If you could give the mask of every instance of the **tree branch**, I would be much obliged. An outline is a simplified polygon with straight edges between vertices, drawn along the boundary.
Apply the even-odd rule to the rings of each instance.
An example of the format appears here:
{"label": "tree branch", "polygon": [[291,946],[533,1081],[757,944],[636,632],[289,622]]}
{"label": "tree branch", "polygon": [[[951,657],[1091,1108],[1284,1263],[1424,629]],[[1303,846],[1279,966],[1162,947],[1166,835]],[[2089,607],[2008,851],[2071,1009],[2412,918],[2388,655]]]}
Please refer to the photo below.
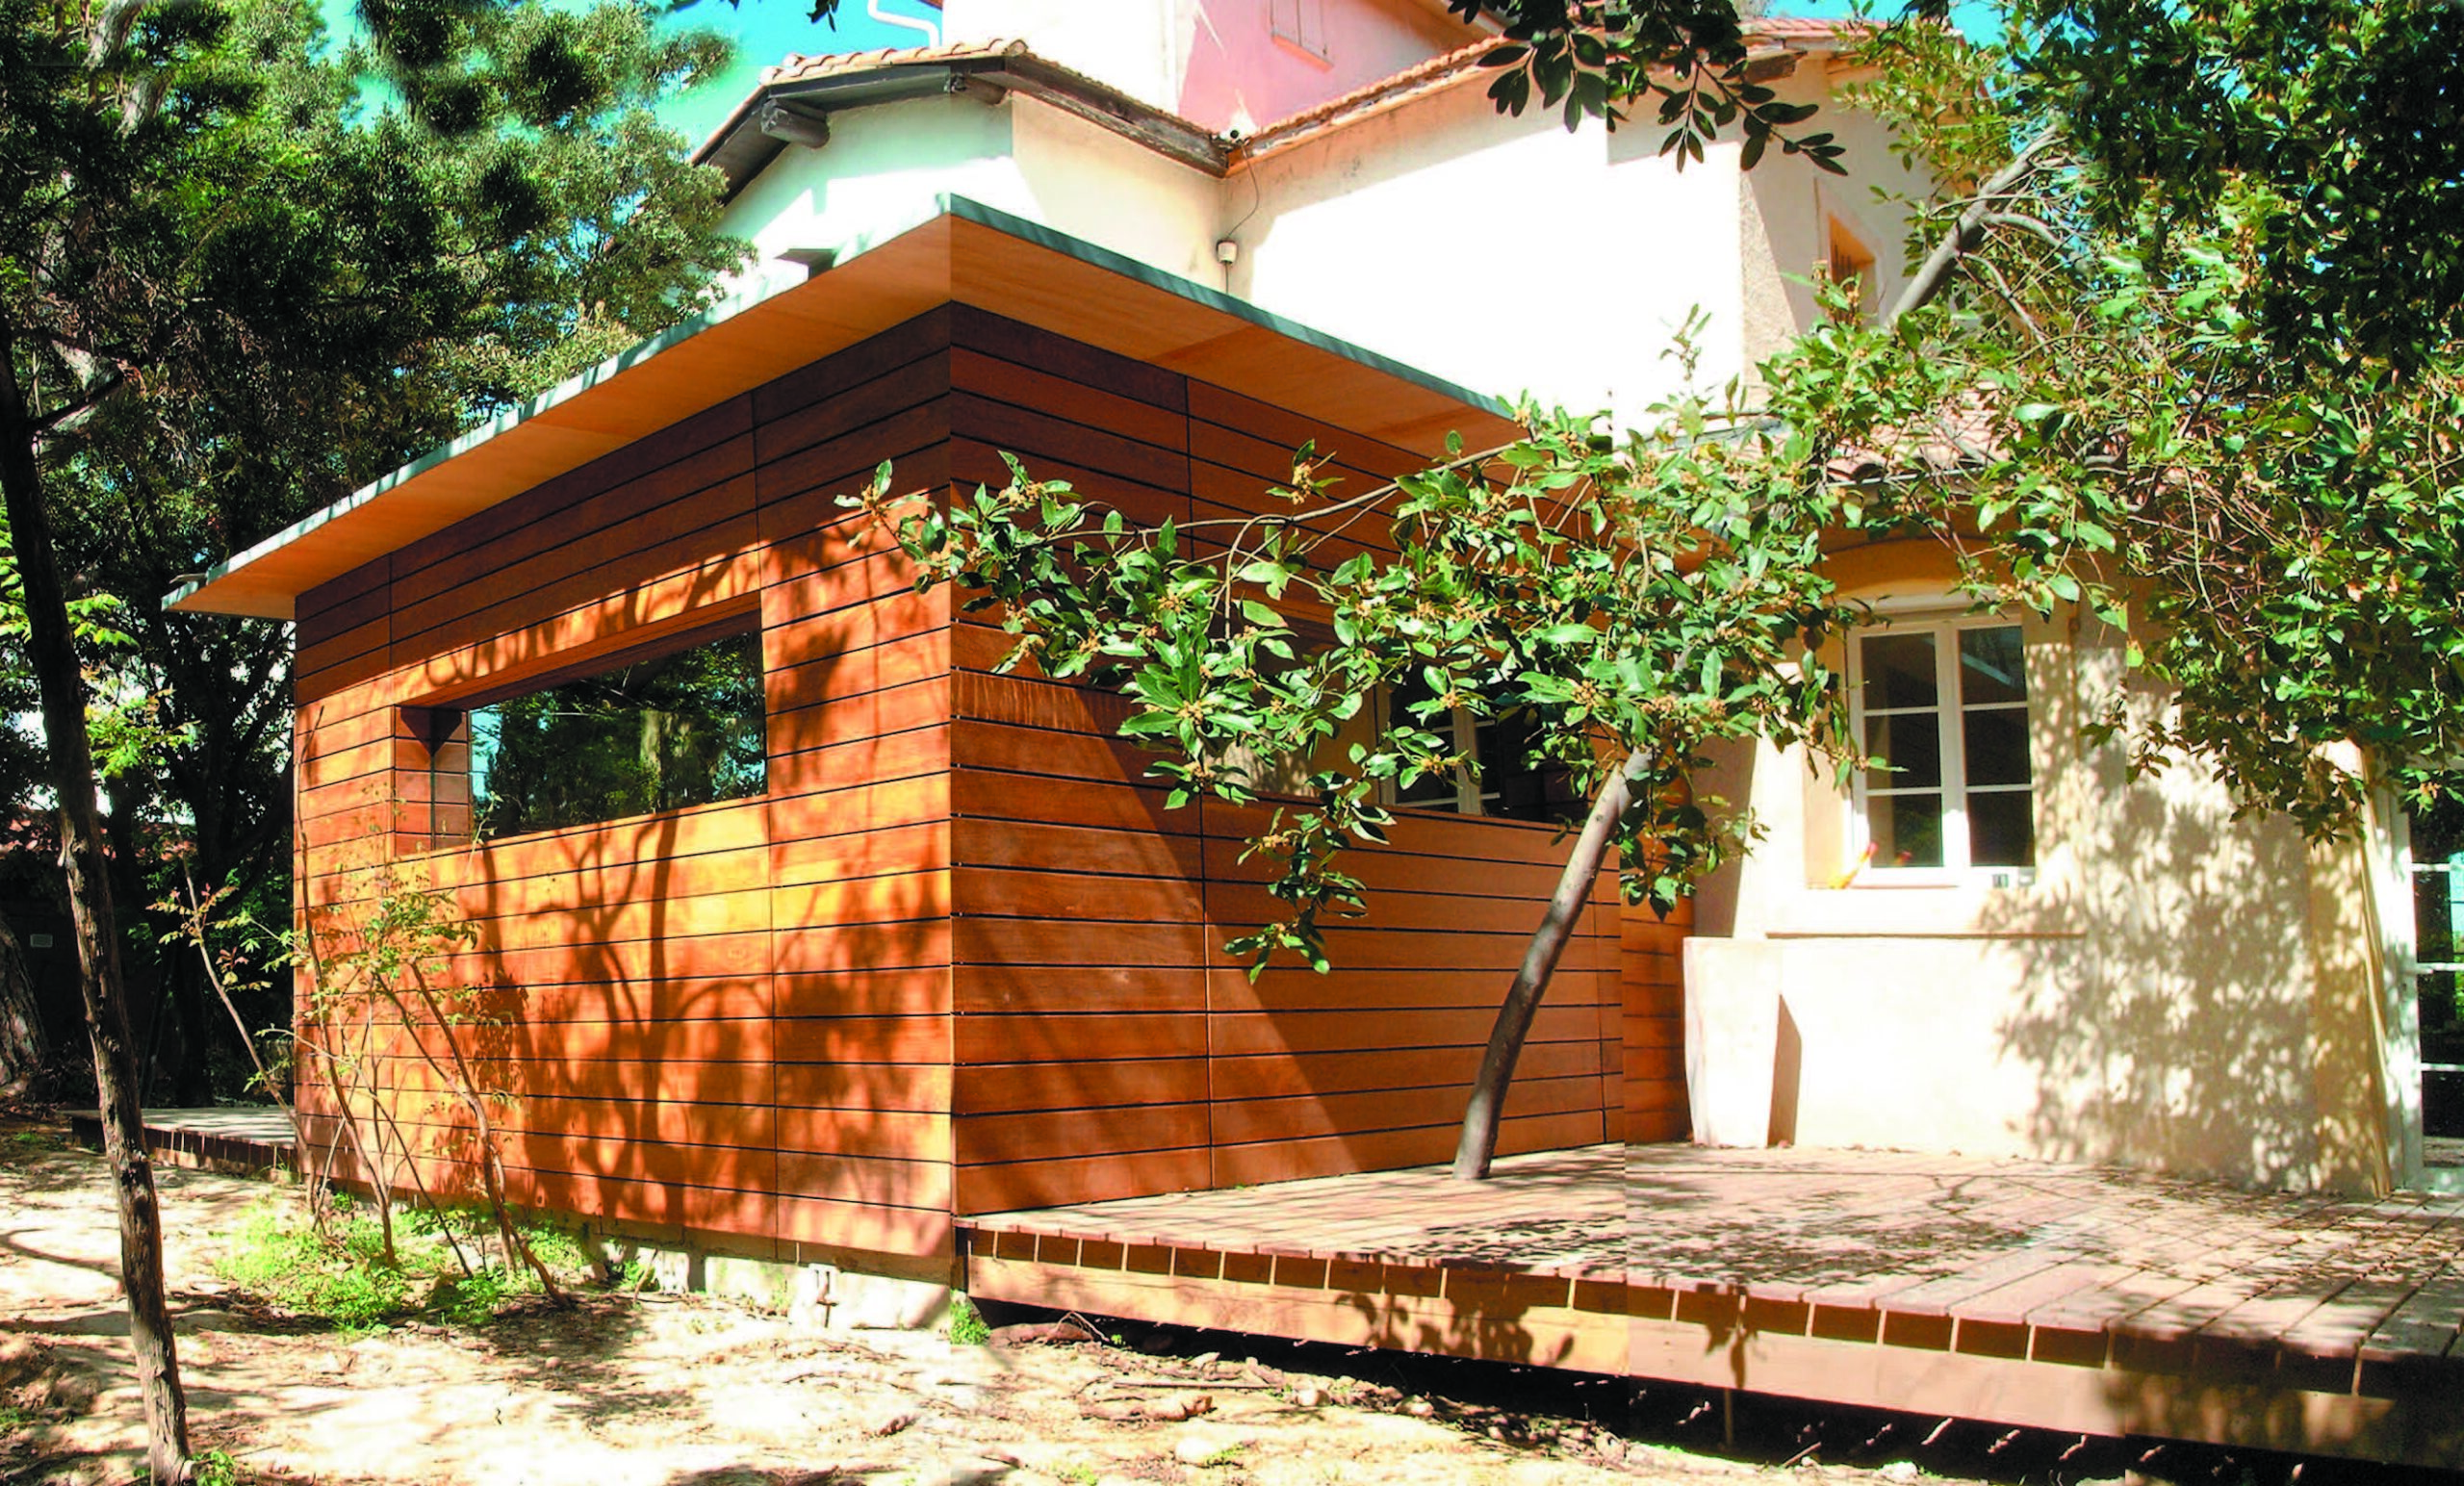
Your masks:
{"label": "tree branch", "polygon": [[1982,243],[1996,215],[1994,204],[2008,196],[2040,166],[2042,157],[2060,136],[2050,127],[2022,147],[2003,168],[1990,178],[1955,220],[1950,231],[1914,272],[1883,320],[1886,325],[1933,301],[1943,290],[1963,259]]}

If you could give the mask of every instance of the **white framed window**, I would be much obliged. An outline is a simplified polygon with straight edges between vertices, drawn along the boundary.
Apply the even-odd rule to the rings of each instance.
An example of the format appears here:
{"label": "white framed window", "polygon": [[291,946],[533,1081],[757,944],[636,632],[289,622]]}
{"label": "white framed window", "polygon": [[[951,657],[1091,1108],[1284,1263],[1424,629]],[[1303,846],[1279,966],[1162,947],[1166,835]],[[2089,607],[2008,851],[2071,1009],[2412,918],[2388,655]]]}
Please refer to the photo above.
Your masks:
{"label": "white framed window", "polygon": [[1881,762],[1859,773],[1853,784],[1854,833],[1850,845],[1864,873],[1912,880],[2025,872],[2035,867],[2034,781],[2029,744],[2029,704],[2022,630],[2016,623],[1989,617],[1898,622],[1850,636],[1849,664],[1853,725],[1864,753]]}
{"label": "white framed window", "polygon": [[1330,61],[1325,17],[1325,0],[1267,0],[1269,29],[1271,37],[1313,60],[1322,64]]}

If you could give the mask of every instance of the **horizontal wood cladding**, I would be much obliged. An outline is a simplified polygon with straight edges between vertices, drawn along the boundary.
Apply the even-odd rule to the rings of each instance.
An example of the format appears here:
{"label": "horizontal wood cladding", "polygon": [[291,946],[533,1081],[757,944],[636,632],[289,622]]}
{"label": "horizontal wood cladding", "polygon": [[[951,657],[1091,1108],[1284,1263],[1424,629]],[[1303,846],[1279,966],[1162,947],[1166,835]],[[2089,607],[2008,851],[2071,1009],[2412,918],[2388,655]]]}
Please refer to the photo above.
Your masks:
{"label": "horizontal wood cladding", "polygon": [[[517,1098],[504,1116],[507,1173],[517,1199],[640,1227],[708,1234],[737,1252],[950,1258],[952,1195],[948,599],[915,594],[907,559],[836,501],[890,459],[904,482],[945,487],[953,397],[949,314],[940,311],[694,417],[330,583],[299,603],[299,899],[318,927],[348,926],[392,874],[440,890],[477,937],[439,976],[484,991],[469,1048]],[[768,788],[757,798],[427,851],[428,833],[467,807],[467,748],[430,736],[404,708],[481,702],[731,615],[761,636]],[[390,1063],[396,1115],[428,1141],[436,1179],[460,1124],[424,1063]]]}
{"label": "horizontal wood cladding", "polygon": [[1691,1134],[1684,1068],[1682,948],[1694,922],[1694,905],[1690,899],[1681,901],[1664,920],[1646,906],[1627,906],[1620,916],[1619,955],[1622,1006],[1620,1036],[1626,1140],[1636,1142],[1684,1140]]}
{"label": "horizontal wood cladding", "polygon": [[[347,926],[392,870],[441,889],[478,937],[440,973],[488,990],[484,1058],[521,1096],[507,1116],[507,1163],[517,1199],[625,1222],[716,1236],[744,1253],[950,1259],[954,1215],[1443,1160],[1497,1003],[1555,876],[1564,846],[1550,829],[1418,814],[1353,866],[1371,886],[1371,912],[1331,927],[1332,976],[1279,965],[1252,981],[1221,944],[1279,910],[1242,853],[1263,811],[1168,807],[1143,754],[1117,738],[1119,698],[996,670],[1011,642],[939,592],[917,596],[909,560],[837,500],[890,460],[896,490],[931,494],[1010,478],[1004,453],[1141,521],[1198,521],[1257,510],[1307,441],[1342,494],[1368,491],[1421,463],[1410,453],[969,308],[952,305],[697,416],[305,595],[299,603],[298,901],[317,927]],[[759,633],[768,783],[760,797],[430,851],[470,808],[467,745],[450,721],[459,709],[723,618]],[[1604,877],[1535,1025],[1506,1114],[1504,1150],[1596,1142],[1624,1129],[1631,1069],[1621,919]],[[441,1147],[461,1129],[424,1065],[396,1077],[398,1112]],[[1333,552],[1386,539],[1365,521]]]}
{"label": "horizontal wood cladding", "polygon": [[[962,1214],[1444,1160],[1497,1006],[1562,863],[1565,845],[1551,829],[1425,814],[1405,821],[1390,849],[1359,852],[1352,866],[1370,884],[1370,914],[1329,930],[1332,975],[1277,967],[1252,983],[1221,945],[1279,910],[1257,864],[1238,860],[1267,812],[1168,806],[1143,753],[1114,735],[1126,711],[1116,697],[1019,675],[991,675],[1013,645],[999,630],[962,617],[949,632],[956,1196]],[[1293,477],[1294,449],[1308,441],[1346,495],[1373,488],[1424,463],[1410,453],[1196,383],[1183,383],[972,312],[954,321],[951,471],[960,486],[1007,480],[1001,453],[1142,521],[1248,514]],[[1525,1149],[1610,1140],[1621,1128],[1619,934],[1613,877],[1605,873],[1553,983],[1507,1112],[1503,1148]],[[1383,529],[1368,523],[1355,536],[1374,546]]]}

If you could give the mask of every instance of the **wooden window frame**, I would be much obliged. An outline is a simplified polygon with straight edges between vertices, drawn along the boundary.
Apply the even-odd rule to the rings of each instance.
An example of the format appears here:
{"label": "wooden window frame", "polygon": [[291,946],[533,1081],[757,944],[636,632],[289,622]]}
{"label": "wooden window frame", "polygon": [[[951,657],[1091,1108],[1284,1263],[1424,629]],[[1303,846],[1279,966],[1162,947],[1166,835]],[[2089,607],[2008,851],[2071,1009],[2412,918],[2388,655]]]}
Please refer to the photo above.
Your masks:
{"label": "wooden window frame", "polygon": [[1322,66],[1331,66],[1330,45],[1326,33],[1326,0],[1263,0],[1267,14],[1269,34],[1273,40],[1310,62]]}

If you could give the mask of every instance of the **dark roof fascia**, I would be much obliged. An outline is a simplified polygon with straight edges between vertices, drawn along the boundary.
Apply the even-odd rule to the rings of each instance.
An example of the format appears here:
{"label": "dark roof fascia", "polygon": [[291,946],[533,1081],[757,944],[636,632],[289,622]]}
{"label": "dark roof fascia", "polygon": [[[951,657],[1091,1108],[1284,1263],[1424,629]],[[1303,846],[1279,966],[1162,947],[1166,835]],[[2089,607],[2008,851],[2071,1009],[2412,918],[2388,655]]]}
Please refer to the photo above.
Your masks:
{"label": "dark roof fascia", "polygon": [[1013,90],[1107,129],[1169,159],[1220,178],[1228,169],[1231,152],[1222,140],[1179,116],[1151,107],[1021,49],[1004,54],[916,62],[880,64],[856,72],[813,78],[792,78],[765,83],[744,99],[694,157],[696,163],[716,166],[727,174],[729,199],[739,192],[787,146],[762,132],[757,121],[763,105],[791,102],[802,113],[825,118],[833,112],[951,94],[970,94],[994,103]]}
{"label": "dark roof fascia", "polygon": [[1180,116],[1133,99],[1030,53],[1020,52],[988,60],[992,64],[984,74],[987,81],[1021,92],[1111,130],[1160,154],[1219,178],[1227,173],[1231,151],[1223,139]]}

